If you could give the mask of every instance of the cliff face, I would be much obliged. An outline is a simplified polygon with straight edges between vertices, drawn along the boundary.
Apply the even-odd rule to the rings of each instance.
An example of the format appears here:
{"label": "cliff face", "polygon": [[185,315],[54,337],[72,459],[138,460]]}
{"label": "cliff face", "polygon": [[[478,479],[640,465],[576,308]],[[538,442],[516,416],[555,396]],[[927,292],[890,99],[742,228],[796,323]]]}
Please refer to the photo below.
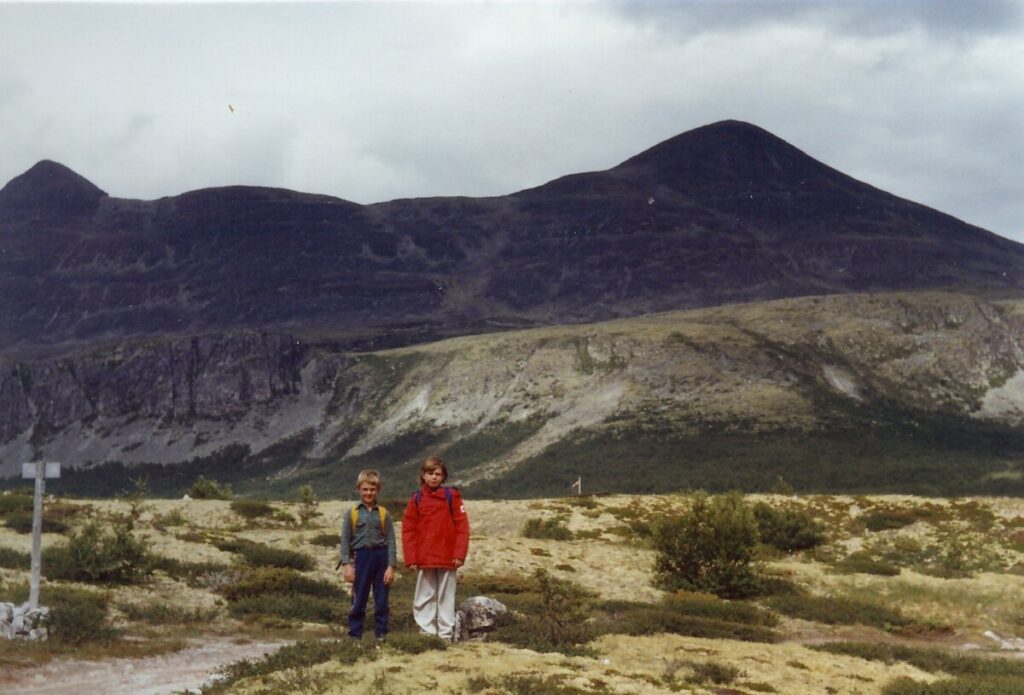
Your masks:
{"label": "cliff face", "polygon": [[994,304],[963,295],[921,293],[816,297],[665,314],[575,327],[554,327],[459,338],[397,350],[353,354],[279,335],[245,333],[120,346],[49,361],[6,364],[0,371],[0,451],[6,476],[31,455],[77,465],[105,462],[180,462],[211,454],[231,444],[245,444],[255,457],[290,439],[301,442],[279,461],[265,453],[263,462],[283,470],[300,464],[348,475],[346,462],[397,470],[428,451],[448,451],[459,459],[461,481],[470,484],[502,479],[568,441],[685,436],[727,432],[753,436],[820,437],[890,426],[897,419],[911,429],[936,416],[958,427],[987,422],[1020,426],[1024,418],[1024,311],[1014,303]]}

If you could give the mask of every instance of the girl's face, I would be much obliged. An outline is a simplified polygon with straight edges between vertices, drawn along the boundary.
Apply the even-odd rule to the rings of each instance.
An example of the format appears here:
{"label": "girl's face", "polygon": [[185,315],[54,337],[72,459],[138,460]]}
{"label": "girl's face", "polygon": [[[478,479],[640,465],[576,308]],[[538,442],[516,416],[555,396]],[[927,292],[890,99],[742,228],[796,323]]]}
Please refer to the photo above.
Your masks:
{"label": "girl's face", "polygon": [[426,485],[430,488],[436,488],[441,485],[444,479],[444,471],[440,468],[436,468],[423,473],[423,479]]}

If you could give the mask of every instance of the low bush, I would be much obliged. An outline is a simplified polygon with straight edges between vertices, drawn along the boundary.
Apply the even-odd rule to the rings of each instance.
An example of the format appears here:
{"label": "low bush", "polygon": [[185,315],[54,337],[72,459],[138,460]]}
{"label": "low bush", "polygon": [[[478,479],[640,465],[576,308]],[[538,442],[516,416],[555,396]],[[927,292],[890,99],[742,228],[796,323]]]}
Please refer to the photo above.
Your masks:
{"label": "low bush", "polygon": [[254,567],[265,566],[288,568],[304,571],[312,570],[316,564],[312,558],[302,553],[290,550],[277,548],[263,544],[243,539],[233,538],[214,541],[214,546],[221,550],[239,554],[247,564]]}
{"label": "low bush", "polygon": [[417,633],[417,631],[412,633],[393,633],[388,636],[387,641],[387,646],[400,652],[408,654],[418,654],[433,650],[443,650],[448,647],[448,643],[444,640],[436,636]]}
{"label": "low bush", "polygon": [[779,595],[768,599],[768,605],[779,612],[792,617],[828,624],[860,624],[884,629],[909,628],[913,622],[896,609],[880,603],[870,602],[843,597],[827,597],[804,595]]}
{"label": "low bush", "polygon": [[565,524],[564,520],[557,518],[546,519],[536,518],[530,518],[523,527],[522,533],[523,537],[537,539],[560,540],[572,540],[573,534]]}
{"label": "low bush", "polygon": [[1005,677],[1024,678],[1024,662],[967,655],[936,648],[918,647],[874,642],[870,643],[850,642],[834,642],[811,647],[815,650],[858,657],[867,660],[887,663],[904,662],[931,673],[944,673],[957,676],[984,677]]}
{"label": "low bush", "polygon": [[374,650],[368,649],[359,641],[347,640],[303,640],[281,648],[257,660],[244,660],[228,665],[224,671],[227,679],[208,689],[204,688],[204,693],[220,693],[227,692],[233,684],[244,679],[262,676],[289,669],[307,669],[318,664],[333,661],[347,665],[353,664],[363,657],[375,658],[376,654]]}
{"label": "low bush", "polygon": [[88,642],[110,642],[119,634],[108,622],[110,601],[107,595],[87,590],[70,588],[48,589],[41,597],[41,604],[49,606],[50,611],[46,621],[49,638],[57,642],[74,645],[78,645]]}
{"label": "low bush", "polygon": [[868,574],[882,576],[898,576],[901,572],[901,568],[887,562],[868,558],[857,558],[852,557],[832,563],[831,572],[838,574]]}
{"label": "low bush", "polygon": [[336,599],[340,598],[340,588],[334,584],[306,577],[291,569],[275,567],[261,567],[243,572],[235,582],[222,588],[219,593],[231,602],[266,594],[301,594]]}
{"label": "low bush", "polygon": [[323,533],[309,539],[307,542],[312,545],[324,547],[336,548],[340,548],[340,537],[338,533]]}
{"label": "low bush", "polygon": [[759,591],[758,578],[753,563],[753,554],[759,538],[757,520],[739,493],[710,497],[704,493],[697,493],[689,510],[682,514],[664,518],[655,524],[653,543],[656,553],[656,570],[661,585],[666,588],[712,593],[725,598],[739,598],[754,595]]}
{"label": "low bush", "polygon": [[264,517],[272,516],[275,511],[274,507],[268,503],[263,501],[242,499],[240,500],[233,500],[230,504],[231,510],[237,514],[247,519],[254,519]]}
{"label": "low bush", "polygon": [[199,607],[188,609],[178,605],[159,603],[148,603],[140,604],[124,603],[117,606],[118,610],[129,620],[155,625],[205,625],[214,621],[220,613],[220,609]]}
{"label": "low bush", "polygon": [[25,513],[32,514],[34,505],[34,491],[30,488],[23,488],[3,492],[0,496],[0,517],[6,517],[13,514],[20,513]]}
{"label": "low bush", "polygon": [[98,583],[130,583],[144,578],[152,572],[153,560],[146,540],[135,534],[132,520],[123,517],[106,527],[96,520],[87,523],[71,536],[66,546],[52,546],[44,549],[42,559],[43,570],[48,580],[60,579]]}
{"label": "low bush", "polygon": [[512,695],[587,695],[593,691],[589,689],[582,689],[563,682],[564,676],[552,675],[544,677],[533,673],[513,673],[500,676],[475,676],[469,679],[467,686],[469,693],[491,693],[500,692]]}
{"label": "low bush", "polygon": [[191,586],[196,586],[200,584],[199,578],[210,573],[227,571],[228,566],[221,563],[212,561],[198,562],[185,561],[163,556],[153,556],[151,568],[155,571],[163,571],[170,577],[177,580],[183,580]]}
{"label": "low bush", "polygon": [[536,594],[523,594],[529,597],[527,610],[520,613],[510,613],[500,620],[495,635],[497,639],[516,646],[545,652],[554,651],[574,655],[589,654],[590,650],[581,646],[592,637],[592,631],[587,623],[592,595],[573,583],[555,578],[542,569],[538,569],[529,577],[536,589]]}
{"label": "low bush", "polygon": [[[10,515],[5,522],[5,526],[20,534],[28,534],[32,532],[33,524],[33,514],[31,511],[27,513],[21,512],[17,512]],[[61,534],[67,532],[68,526],[64,521],[50,516],[44,512],[42,520],[42,529],[43,533],[57,533]]]}
{"label": "low bush", "polygon": [[229,500],[233,495],[230,484],[223,484],[216,481],[208,479],[203,476],[199,476],[194,482],[187,494],[194,499],[208,499]]}
{"label": "low bush", "polygon": [[31,557],[30,553],[0,546],[0,567],[9,569],[22,570],[29,570],[31,563]]}
{"label": "low bush", "polygon": [[599,623],[601,630],[608,634],[623,634],[636,636],[662,634],[673,634],[712,639],[728,639],[741,641],[770,643],[777,641],[778,635],[771,629],[763,626],[746,624],[668,611],[659,606],[643,606],[616,614],[616,619]]}
{"label": "low bush", "polygon": [[826,541],[823,525],[814,519],[805,510],[789,509],[776,509],[763,502],[759,502],[753,506],[754,517],[757,521],[760,541],[784,552],[792,552],[814,548]]}
{"label": "low bush", "polygon": [[1024,680],[1017,678],[1007,677],[958,678],[941,680],[930,683],[921,683],[905,677],[901,677],[885,685],[881,691],[881,695],[1024,695]]}
{"label": "low bush", "polygon": [[686,681],[702,685],[709,682],[718,685],[725,685],[733,682],[743,674],[741,670],[731,665],[713,661],[705,662],[696,662],[690,661],[685,664],[694,672]]}
{"label": "low bush", "polygon": [[918,515],[911,510],[889,509],[891,510],[881,510],[870,513],[863,517],[863,522],[868,531],[876,532],[886,530],[895,530],[903,528],[912,524],[919,520]]}
{"label": "low bush", "polygon": [[343,608],[343,602],[337,598],[326,598],[299,593],[287,594],[268,593],[239,599],[229,603],[228,609],[231,614],[237,617],[256,616],[273,616],[289,622],[298,621],[330,624],[339,623],[345,619],[347,608]]}

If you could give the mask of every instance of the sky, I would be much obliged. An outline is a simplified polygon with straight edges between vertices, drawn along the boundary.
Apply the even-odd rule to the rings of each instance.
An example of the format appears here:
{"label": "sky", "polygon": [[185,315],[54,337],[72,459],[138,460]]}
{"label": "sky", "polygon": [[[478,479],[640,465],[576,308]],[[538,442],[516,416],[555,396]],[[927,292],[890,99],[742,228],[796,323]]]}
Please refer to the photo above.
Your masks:
{"label": "sky", "polygon": [[674,135],[716,121],[733,118],[762,126],[817,159],[862,181],[1024,243],[1024,0],[696,0],[689,2],[329,2],[48,4],[0,1],[0,186],[43,159],[58,160],[115,197],[153,199],[207,187],[242,184],[280,187],[367,203],[410,197],[504,195],[572,173],[607,169]]}

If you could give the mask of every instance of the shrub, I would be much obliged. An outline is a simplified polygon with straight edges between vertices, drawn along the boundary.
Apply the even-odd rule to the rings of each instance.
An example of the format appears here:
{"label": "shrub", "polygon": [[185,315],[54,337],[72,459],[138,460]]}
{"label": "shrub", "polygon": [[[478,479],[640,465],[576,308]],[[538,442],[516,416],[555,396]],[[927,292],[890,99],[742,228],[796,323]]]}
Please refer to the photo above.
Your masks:
{"label": "shrub", "polygon": [[315,565],[313,559],[307,555],[291,550],[276,548],[263,544],[243,539],[228,539],[214,542],[215,547],[223,551],[238,553],[248,565],[255,567],[264,566],[290,568],[303,571],[311,570]]}
{"label": "shrub", "polygon": [[697,493],[689,510],[683,514],[663,519],[656,524],[653,542],[656,553],[656,569],[660,582],[665,588],[707,592],[724,597],[743,597],[755,594],[758,589],[757,576],[752,565],[753,554],[758,538],[757,520],[738,492],[709,498],[705,493]]}
{"label": "shrub", "polygon": [[866,660],[879,661],[889,664],[899,661],[908,663],[922,670],[935,673],[939,672],[959,676],[982,677],[1005,677],[1024,678],[1024,662],[967,655],[936,648],[920,647],[882,643],[834,642],[811,647],[816,650],[858,657]]}
{"label": "shrub", "polygon": [[298,487],[297,496],[299,505],[298,509],[299,521],[302,526],[308,526],[315,517],[323,515],[318,510],[319,502],[311,485],[306,484]]}
{"label": "shrub", "polygon": [[811,517],[806,511],[793,509],[775,509],[763,502],[759,502],[753,506],[753,514],[757,520],[759,535],[762,542],[784,552],[791,552],[810,549],[822,544],[826,540],[822,525]]}
{"label": "shrub", "polygon": [[876,532],[886,530],[894,530],[903,528],[912,524],[918,520],[918,516],[911,510],[880,510],[869,514],[864,517],[864,523],[866,528],[870,531]]}
{"label": "shrub", "polygon": [[537,569],[530,578],[536,587],[536,602],[532,601],[528,615],[509,614],[499,620],[496,635],[501,641],[521,647],[543,652],[552,651],[578,655],[590,652],[578,646],[591,639],[591,631],[587,623],[589,594],[575,584],[554,578],[542,569]]}
{"label": "shrub", "polygon": [[941,680],[930,683],[920,683],[906,677],[901,677],[887,684],[881,691],[881,695],[1024,695],[1024,681],[1018,678],[1006,677],[963,678]]}
{"label": "shrub", "polygon": [[247,519],[253,519],[272,515],[275,511],[273,506],[266,502],[254,500],[233,500],[230,504],[231,510],[243,517]]}
{"label": "shrub", "polygon": [[783,595],[770,598],[768,603],[773,609],[792,617],[829,624],[860,624],[887,629],[911,626],[911,621],[897,610],[883,604],[842,597],[828,597],[801,595]]}
{"label": "shrub", "polygon": [[412,654],[418,654],[433,650],[443,650],[447,648],[448,644],[445,640],[433,635],[427,635],[414,632],[412,633],[394,633],[388,636],[388,647],[403,653]]}
{"label": "shrub", "polygon": [[152,569],[162,571],[172,578],[185,580],[190,586],[198,586],[200,577],[213,572],[222,572],[228,569],[226,565],[218,562],[207,561],[203,562],[196,562],[184,561],[164,556],[152,556]]}
{"label": "shrub", "polygon": [[34,491],[30,488],[22,488],[4,492],[0,497],[0,516],[8,516],[15,513],[25,513],[32,514],[34,505]]}
{"label": "shrub", "polygon": [[[32,532],[33,522],[33,514],[31,511],[27,513],[21,512],[17,512],[10,515],[5,523],[6,526],[18,533],[24,534],[28,534]],[[42,520],[42,531],[45,533],[65,533],[68,529],[68,525],[61,520],[52,517],[44,512]]]}
{"label": "shrub", "polygon": [[189,610],[179,605],[158,603],[152,603],[136,604],[126,603],[118,605],[118,609],[127,619],[154,625],[176,624],[183,625],[206,625],[215,620],[220,612],[217,608],[206,609],[199,607]]}
{"label": "shrub", "polygon": [[243,679],[262,676],[290,669],[307,669],[318,664],[333,661],[348,665],[353,664],[365,655],[374,656],[374,652],[366,650],[359,641],[347,640],[303,640],[281,648],[257,660],[243,660],[229,665],[225,670],[228,679],[216,685],[208,692],[224,692],[233,684]]}
{"label": "shrub", "polygon": [[692,683],[705,683],[709,682],[720,685],[731,683],[743,674],[741,670],[730,665],[713,661],[708,662],[689,662],[685,664],[693,670],[693,675],[686,680]]}
{"label": "shrub", "polygon": [[108,642],[114,639],[117,633],[108,623],[109,599],[105,594],[79,589],[63,588],[46,591],[42,602],[51,608],[46,621],[49,637],[56,641],[68,644],[81,644],[93,641]]}
{"label": "shrub", "polygon": [[291,569],[274,567],[262,567],[245,571],[232,583],[222,588],[219,592],[229,601],[234,601],[270,593],[299,593],[322,597],[337,598],[341,590],[333,584],[308,578]]}
{"label": "shrub", "polygon": [[513,673],[500,676],[473,676],[467,683],[468,693],[487,693],[502,692],[514,695],[587,695],[593,691],[589,689],[583,689],[561,682],[566,677],[557,675],[543,676],[531,673]]}
{"label": "shrub", "polygon": [[152,572],[153,560],[146,541],[134,533],[134,527],[130,518],[117,519],[107,529],[97,521],[89,522],[72,535],[67,545],[46,548],[43,552],[42,565],[46,578],[101,583],[130,583],[148,575]]}
{"label": "shrub", "polygon": [[853,574],[857,573],[884,576],[898,576],[901,572],[900,568],[887,562],[875,560],[869,558],[849,557],[850,558],[833,563],[831,567],[832,571],[838,574]]}
{"label": "shrub", "polygon": [[194,482],[188,493],[192,498],[199,499],[212,499],[227,500],[232,498],[233,495],[230,484],[223,484],[216,481],[208,479],[203,476],[199,476]]}
{"label": "shrub", "polygon": [[19,570],[29,570],[31,563],[31,554],[6,547],[0,547],[0,567]]}
{"label": "shrub", "polygon": [[329,624],[341,622],[347,614],[347,609],[343,609],[343,603],[336,598],[326,598],[299,593],[287,594],[268,593],[239,599],[230,603],[228,609],[231,614],[239,617],[268,615],[291,621],[297,620]]}
{"label": "shrub", "polygon": [[525,524],[522,531],[522,535],[527,538],[557,540],[569,540],[574,536],[568,528],[563,520],[556,518],[549,519],[531,518]]}
{"label": "shrub", "polygon": [[338,533],[323,533],[309,539],[307,542],[313,545],[325,547],[338,548],[340,545],[340,537]]}
{"label": "shrub", "polygon": [[732,639],[757,642],[775,642],[778,636],[769,628],[777,623],[776,615],[746,603],[722,600],[712,596],[690,594],[679,596],[669,597],[654,605],[634,602],[612,601],[606,602],[600,606],[604,614],[597,621],[600,632],[612,634],[647,635],[667,633],[709,638]]}

